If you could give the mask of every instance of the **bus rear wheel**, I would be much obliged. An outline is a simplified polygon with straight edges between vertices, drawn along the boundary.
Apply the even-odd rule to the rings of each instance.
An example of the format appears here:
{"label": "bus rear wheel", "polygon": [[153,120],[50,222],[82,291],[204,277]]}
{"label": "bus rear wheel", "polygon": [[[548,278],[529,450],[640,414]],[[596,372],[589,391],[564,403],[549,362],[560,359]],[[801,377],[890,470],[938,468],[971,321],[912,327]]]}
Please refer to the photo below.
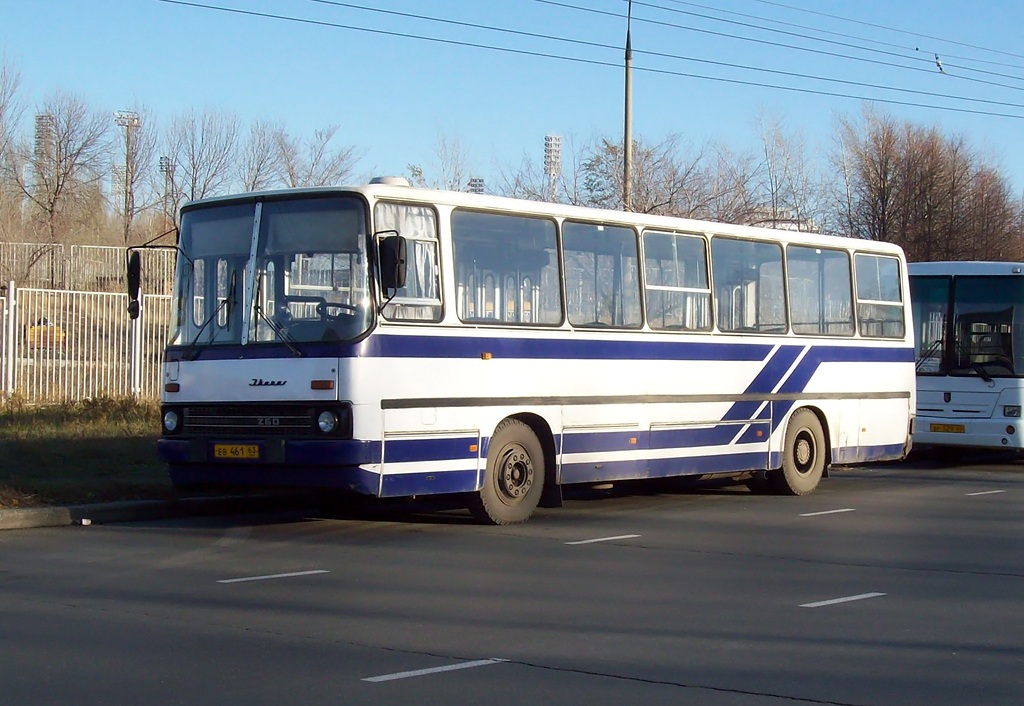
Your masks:
{"label": "bus rear wheel", "polygon": [[777,492],[790,495],[806,495],[815,490],[823,474],[827,455],[827,449],[824,435],[819,418],[810,409],[799,409],[791,416],[786,431],[781,470],[769,474]]}
{"label": "bus rear wheel", "polygon": [[532,514],[538,505],[543,490],[545,475],[545,459],[542,445],[531,428],[520,420],[509,418],[499,424],[491,438],[488,451],[486,471],[482,489],[470,499],[469,509],[478,520],[486,524],[509,525],[525,522]]}

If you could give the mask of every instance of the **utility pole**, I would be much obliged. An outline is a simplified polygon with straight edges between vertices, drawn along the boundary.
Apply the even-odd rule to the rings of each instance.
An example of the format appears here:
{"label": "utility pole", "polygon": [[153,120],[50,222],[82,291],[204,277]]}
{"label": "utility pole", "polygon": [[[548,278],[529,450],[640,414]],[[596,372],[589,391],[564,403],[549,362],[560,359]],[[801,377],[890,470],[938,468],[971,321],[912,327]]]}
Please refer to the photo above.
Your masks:
{"label": "utility pole", "polygon": [[137,113],[130,111],[117,111],[113,113],[115,123],[125,129],[125,155],[123,185],[123,208],[124,224],[123,239],[126,246],[129,242],[131,225],[134,213],[134,191],[136,152],[136,132],[141,126],[141,120]]}
{"label": "utility pole", "polygon": [[632,0],[628,0],[627,29],[625,48],[625,79],[624,122],[623,169],[623,206],[626,211],[632,211],[632,108],[631,85],[632,63],[631,38],[630,33]]}

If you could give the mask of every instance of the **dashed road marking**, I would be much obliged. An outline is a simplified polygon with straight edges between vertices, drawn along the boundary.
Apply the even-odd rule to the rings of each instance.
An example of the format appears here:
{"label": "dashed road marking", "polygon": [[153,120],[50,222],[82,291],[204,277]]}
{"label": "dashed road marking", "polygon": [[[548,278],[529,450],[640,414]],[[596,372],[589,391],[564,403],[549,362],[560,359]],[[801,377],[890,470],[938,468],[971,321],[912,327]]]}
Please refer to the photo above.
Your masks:
{"label": "dashed road marking", "polygon": [[989,491],[984,491],[978,492],[968,493],[965,495],[969,497],[972,496],[977,496],[997,494],[1003,493],[1007,492],[1004,490],[993,490]]}
{"label": "dashed road marking", "polygon": [[638,538],[642,536],[638,534],[630,534],[615,536],[568,542],[564,543],[567,545],[579,545],[627,539]]}
{"label": "dashed road marking", "polygon": [[361,680],[363,681],[376,683],[416,677],[445,672],[485,666],[506,662],[508,660],[496,658],[473,661],[433,668],[409,671],[364,678]]}
{"label": "dashed road marking", "polygon": [[227,584],[274,579],[295,577],[312,575],[330,573],[326,570],[312,570],[310,571],[296,572],[257,576],[218,580],[217,583]]}
{"label": "dashed road marking", "polygon": [[856,510],[853,508],[843,508],[841,509],[836,509],[832,510],[815,512],[807,513],[803,513],[798,516],[802,517],[812,517],[816,516],[852,512]]}
{"label": "dashed road marking", "polygon": [[867,593],[844,597],[822,601],[814,602],[800,605],[799,607],[810,608],[814,608],[827,606],[867,599],[884,596],[888,594],[877,592]]}

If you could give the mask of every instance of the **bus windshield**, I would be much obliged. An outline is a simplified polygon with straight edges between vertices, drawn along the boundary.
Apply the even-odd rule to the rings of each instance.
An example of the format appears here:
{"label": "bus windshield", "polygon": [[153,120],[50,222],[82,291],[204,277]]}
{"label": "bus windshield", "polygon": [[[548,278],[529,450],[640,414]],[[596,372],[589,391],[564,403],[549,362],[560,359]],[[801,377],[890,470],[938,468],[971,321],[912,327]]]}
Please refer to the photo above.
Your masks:
{"label": "bus windshield", "polygon": [[222,345],[248,343],[294,343],[350,340],[363,334],[371,324],[365,205],[355,198],[334,196],[208,205],[183,211],[174,302],[175,308],[171,345]]}
{"label": "bus windshield", "polygon": [[1024,343],[1021,339],[1024,334],[1024,277],[997,277],[963,276],[955,279],[954,293],[952,362],[949,373],[981,376],[1014,376],[1024,373]]}
{"label": "bus windshield", "polygon": [[[974,376],[986,379],[1024,375],[1024,277],[961,276],[953,278],[946,276],[917,276],[912,278],[914,317],[917,328],[917,369],[919,374]],[[952,288],[952,311],[950,312],[950,289]]]}

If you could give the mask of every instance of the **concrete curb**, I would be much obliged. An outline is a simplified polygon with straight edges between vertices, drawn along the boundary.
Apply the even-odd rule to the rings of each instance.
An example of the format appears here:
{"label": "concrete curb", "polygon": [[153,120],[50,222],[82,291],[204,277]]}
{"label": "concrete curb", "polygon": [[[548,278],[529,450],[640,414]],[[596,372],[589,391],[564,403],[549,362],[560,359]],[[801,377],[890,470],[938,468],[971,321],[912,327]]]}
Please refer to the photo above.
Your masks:
{"label": "concrete curb", "polygon": [[315,506],[315,501],[309,494],[286,494],[282,495],[260,495],[193,497],[174,500],[132,501],[51,507],[0,509],[0,530],[22,529],[173,519],[198,516],[227,515],[284,510],[293,510]]}

